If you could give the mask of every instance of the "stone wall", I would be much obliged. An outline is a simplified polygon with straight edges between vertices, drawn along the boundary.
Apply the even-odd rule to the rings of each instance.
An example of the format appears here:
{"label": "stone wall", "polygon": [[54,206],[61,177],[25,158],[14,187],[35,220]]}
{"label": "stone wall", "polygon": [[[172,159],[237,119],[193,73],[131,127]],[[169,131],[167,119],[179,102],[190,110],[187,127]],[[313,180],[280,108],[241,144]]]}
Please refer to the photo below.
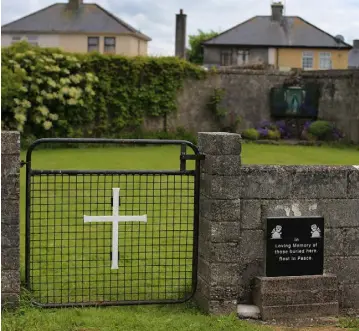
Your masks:
{"label": "stone wall", "polygon": [[235,312],[237,303],[251,303],[254,277],[264,276],[265,256],[265,222],[267,217],[288,216],[323,216],[325,224],[324,259],[324,272],[337,275],[339,283],[339,307],[359,309],[359,169],[353,167],[297,166],[241,166],[240,156],[241,146],[240,136],[236,134],[222,133],[199,133],[198,140],[199,148],[206,156],[201,172],[200,225],[198,289],[196,299],[205,310],[214,313],[226,313]]}
{"label": "stone wall", "polygon": [[[148,130],[160,130],[166,128],[172,130],[178,127],[182,127],[193,133],[201,132],[220,131],[234,122],[237,117],[241,117],[242,121],[238,129],[241,130],[258,125],[259,122],[270,119],[270,106],[269,92],[271,88],[282,84],[286,81],[296,78],[303,81],[314,81],[319,83],[321,87],[321,94],[319,106],[319,118],[336,122],[337,126],[345,133],[348,140],[359,144],[359,70],[344,70],[301,72],[281,72],[270,70],[231,69],[220,69],[217,74],[213,74],[203,81],[187,81],[183,89],[178,96],[178,109],[176,114],[171,114],[164,122],[164,118],[147,119],[144,126]],[[223,88],[226,92],[222,104],[227,110],[228,116],[222,123],[218,122],[207,108],[208,101],[215,88]]]}
{"label": "stone wall", "polygon": [[3,132],[1,134],[1,289],[2,307],[15,307],[19,304],[20,284],[20,215],[19,211],[20,191],[20,137],[18,132]]}
{"label": "stone wall", "polygon": [[[250,303],[254,278],[264,275],[265,221],[267,217],[288,216],[323,216],[325,221],[324,272],[337,275],[339,283],[339,300],[341,308],[359,308],[359,170],[354,167],[298,166],[241,166],[241,135],[225,133],[200,133],[198,141],[200,150],[206,155],[201,172],[198,285],[196,299],[205,310],[214,313],[224,313],[236,311],[237,303]],[[2,245],[1,250],[2,304],[14,307],[19,304],[20,284],[20,227],[19,200],[20,138],[17,132],[2,132],[1,152],[2,156],[2,206],[1,215]]]}

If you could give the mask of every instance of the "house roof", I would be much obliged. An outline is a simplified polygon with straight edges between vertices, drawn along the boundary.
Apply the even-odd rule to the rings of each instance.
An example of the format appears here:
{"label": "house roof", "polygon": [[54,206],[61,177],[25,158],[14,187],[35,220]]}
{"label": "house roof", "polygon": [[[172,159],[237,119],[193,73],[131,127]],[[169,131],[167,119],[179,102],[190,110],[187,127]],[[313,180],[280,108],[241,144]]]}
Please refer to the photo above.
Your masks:
{"label": "house roof", "polygon": [[359,68],[359,48],[354,48],[349,52],[348,61],[349,61],[348,66],[351,68]]}
{"label": "house roof", "polygon": [[310,47],[333,48],[340,48],[351,49],[352,46],[338,39],[297,16],[283,16],[280,21],[276,21],[272,20],[271,16],[256,16],[226,31],[215,37],[203,42],[204,46],[217,45],[235,45],[258,46],[281,47]]}
{"label": "house roof", "polygon": [[106,10],[97,4],[91,3],[81,4],[78,10],[70,11],[66,3],[56,3],[29,15],[9,23],[2,26],[2,33],[89,33],[99,33],[116,34],[127,33],[136,35],[139,38],[149,41],[152,39],[145,35]]}

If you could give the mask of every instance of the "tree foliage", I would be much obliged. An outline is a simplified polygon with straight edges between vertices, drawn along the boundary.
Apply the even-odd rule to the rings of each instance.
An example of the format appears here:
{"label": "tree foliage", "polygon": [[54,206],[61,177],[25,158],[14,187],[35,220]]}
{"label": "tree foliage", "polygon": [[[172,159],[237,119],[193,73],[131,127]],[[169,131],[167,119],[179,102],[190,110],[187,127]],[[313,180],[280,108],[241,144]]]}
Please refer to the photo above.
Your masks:
{"label": "tree foliage", "polygon": [[198,34],[194,35],[189,35],[189,39],[190,49],[188,52],[188,60],[193,63],[196,64],[203,64],[203,51],[202,42],[217,36],[219,33],[212,30],[208,32],[205,32],[201,30],[198,30]]}
{"label": "tree foliage", "polygon": [[24,43],[20,43],[2,49],[2,128],[19,130],[26,137],[30,135],[36,137],[115,137],[124,132],[138,129],[142,123],[145,116],[161,116],[176,110],[176,99],[178,90],[182,87],[183,81],[188,78],[200,79],[206,75],[204,71],[186,61],[171,57],[160,58],[115,56],[96,54],[87,54],[83,55],[67,53],[54,49],[34,47]]}

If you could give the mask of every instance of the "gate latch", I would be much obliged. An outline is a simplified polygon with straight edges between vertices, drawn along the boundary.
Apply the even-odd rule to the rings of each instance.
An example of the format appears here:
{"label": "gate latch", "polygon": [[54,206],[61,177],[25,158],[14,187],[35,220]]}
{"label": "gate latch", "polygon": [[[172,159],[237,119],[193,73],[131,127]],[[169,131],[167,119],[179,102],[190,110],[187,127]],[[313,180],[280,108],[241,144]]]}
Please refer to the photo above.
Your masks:
{"label": "gate latch", "polygon": [[183,160],[203,160],[205,159],[205,155],[203,154],[195,154],[191,155],[185,154],[181,154],[180,159]]}
{"label": "gate latch", "polygon": [[186,145],[181,145],[180,164],[180,171],[186,171],[186,161],[189,160],[193,160],[198,161],[206,159],[204,154],[190,154],[190,155],[186,153]]}

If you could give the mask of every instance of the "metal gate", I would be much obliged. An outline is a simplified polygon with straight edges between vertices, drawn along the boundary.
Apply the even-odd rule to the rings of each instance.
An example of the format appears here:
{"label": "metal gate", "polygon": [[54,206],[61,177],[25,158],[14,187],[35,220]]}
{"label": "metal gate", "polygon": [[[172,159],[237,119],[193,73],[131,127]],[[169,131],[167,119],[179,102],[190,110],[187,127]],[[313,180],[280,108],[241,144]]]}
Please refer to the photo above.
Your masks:
{"label": "metal gate", "polygon": [[[35,305],[46,307],[116,305],[184,302],[192,297],[196,288],[199,200],[199,171],[200,161],[203,157],[191,142],[177,140],[62,139],[40,139],[29,147],[26,158],[26,285],[31,294]],[[58,169],[56,159],[51,160],[55,169],[41,169],[36,163],[37,150],[47,144],[65,146],[93,144],[97,146],[112,145],[178,145],[179,170],[96,170]],[[82,155],[79,149],[78,158]],[[48,153],[46,149],[40,153]]]}

